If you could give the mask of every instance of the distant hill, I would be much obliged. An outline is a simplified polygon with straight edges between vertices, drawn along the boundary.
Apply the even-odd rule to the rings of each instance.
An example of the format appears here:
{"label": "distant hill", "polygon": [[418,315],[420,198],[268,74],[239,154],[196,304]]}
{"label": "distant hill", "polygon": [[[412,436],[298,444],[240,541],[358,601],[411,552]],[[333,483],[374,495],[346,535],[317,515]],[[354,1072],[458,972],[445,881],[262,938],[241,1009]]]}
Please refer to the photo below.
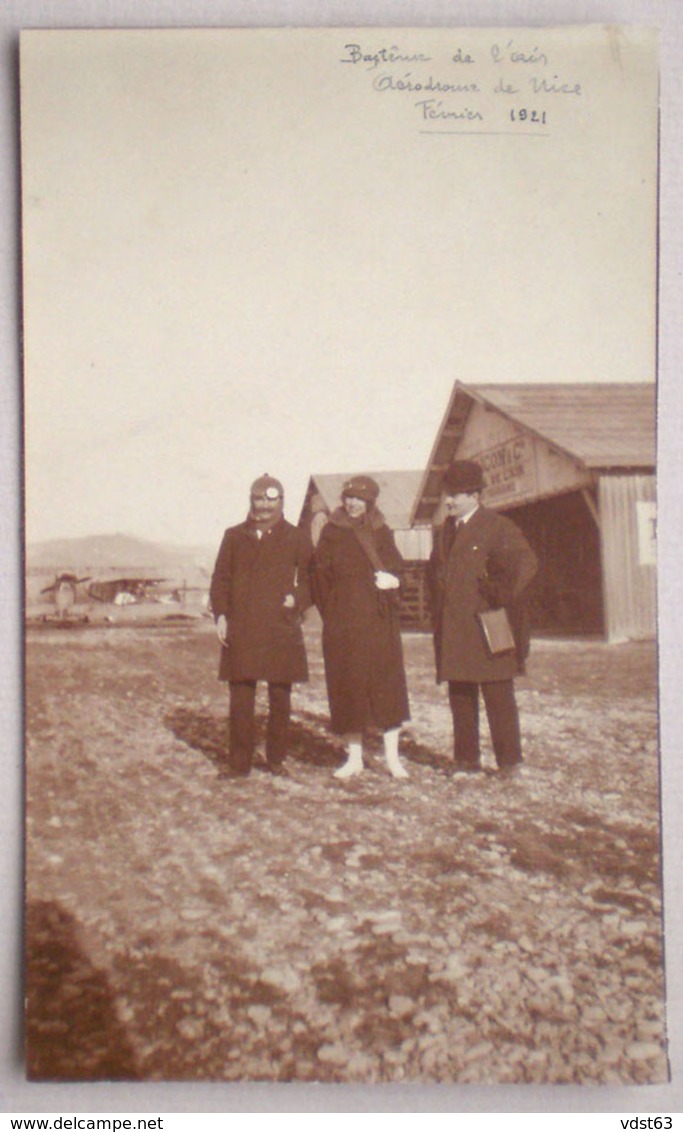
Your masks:
{"label": "distant hill", "polygon": [[180,546],[149,541],[122,534],[116,534],[64,539],[56,539],[28,544],[26,550],[27,572],[72,571],[80,575],[117,571],[124,573],[132,570],[186,576],[188,584],[198,584],[201,579],[210,576],[215,557],[216,549],[200,546]]}

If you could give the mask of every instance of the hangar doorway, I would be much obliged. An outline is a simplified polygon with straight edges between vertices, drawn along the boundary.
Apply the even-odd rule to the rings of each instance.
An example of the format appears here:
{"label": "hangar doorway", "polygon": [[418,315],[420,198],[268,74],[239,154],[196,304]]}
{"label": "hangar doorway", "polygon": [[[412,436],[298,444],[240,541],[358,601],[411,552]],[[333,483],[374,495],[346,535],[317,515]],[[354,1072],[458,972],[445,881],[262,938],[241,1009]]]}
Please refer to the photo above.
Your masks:
{"label": "hangar doorway", "polygon": [[539,559],[539,572],[532,586],[531,610],[532,632],[538,635],[605,634],[605,624],[603,604],[600,536],[597,524],[581,491],[572,491],[504,511],[523,531]]}

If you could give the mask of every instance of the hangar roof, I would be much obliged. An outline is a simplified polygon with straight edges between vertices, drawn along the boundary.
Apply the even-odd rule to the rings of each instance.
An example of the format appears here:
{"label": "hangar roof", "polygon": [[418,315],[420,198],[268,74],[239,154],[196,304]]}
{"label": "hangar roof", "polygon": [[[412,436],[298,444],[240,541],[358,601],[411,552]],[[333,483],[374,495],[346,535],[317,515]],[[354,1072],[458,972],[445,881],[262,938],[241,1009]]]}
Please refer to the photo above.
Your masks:
{"label": "hangar roof", "polygon": [[588,471],[637,469],[654,470],[656,455],[656,389],[653,383],[530,383],[466,385],[456,382],[416,497],[412,515],[413,522],[424,522],[432,514],[439,491],[443,470],[456,455],[465,432],[470,409],[477,402],[491,408],[567,455]]}
{"label": "hangar roof", "polygon": [[[407,529],[411,527],[410,519],[411,513],[423,473],[418,471],[402,471],[366,472],[380,485],[380,494],[377,504],[384,515],[389,527],[395,530]],[[320,495],[328,511],[334,510],[340,503],[343,484],[354,474],[361,474],[357,471],[353,472],[313,474],[310,478],[302,510],[302,518],[310,511],[313,497],[316,493]]]}
{"label": "hangar roof", "polygon": [[654,384],[637,383],[603,384],[580,383],[557,384],[488,384],[459,387],[476,399],[486,402],[579,459],[589,468],[652,467],[655,462],[655,430],[656,404]]}

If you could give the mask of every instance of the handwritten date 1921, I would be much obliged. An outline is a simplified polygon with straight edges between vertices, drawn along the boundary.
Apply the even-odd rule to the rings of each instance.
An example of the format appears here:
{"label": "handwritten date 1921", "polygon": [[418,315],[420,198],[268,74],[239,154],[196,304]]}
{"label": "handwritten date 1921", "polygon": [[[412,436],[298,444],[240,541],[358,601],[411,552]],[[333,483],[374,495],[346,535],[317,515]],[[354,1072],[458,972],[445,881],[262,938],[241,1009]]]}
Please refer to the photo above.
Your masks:
{"label": "handwritten date 1921", "polygon": [[514,122],[523,122],[542,125],[546,125],[546,112],[533,109],[520,108],[520,109],[510,109],[510,119]]}

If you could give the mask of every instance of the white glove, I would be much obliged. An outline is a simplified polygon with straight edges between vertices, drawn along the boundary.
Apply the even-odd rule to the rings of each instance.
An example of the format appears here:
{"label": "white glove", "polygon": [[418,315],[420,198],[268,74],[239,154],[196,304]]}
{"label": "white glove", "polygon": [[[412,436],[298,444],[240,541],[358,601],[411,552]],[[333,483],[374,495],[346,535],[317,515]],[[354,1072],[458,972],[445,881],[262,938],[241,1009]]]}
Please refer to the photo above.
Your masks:
{"label": "white glove", "polygon": [[217,636],[220,642],[224,647],[227,646],[228,640],[228,623],[225,615],[220,615],[217,620],[216,625]]}
{"label": "white glove", "polygon": [[375,572],[375,584],[378,589],[383,590],[391,590],[398,589],[400,584],[399,579],[394,575],[385,571],[379,570]]}
{"label": "white glove", "polygon": [[283,606],[287,609],[291,609],[295,608],[296,603],[293,594],[289,593],[285,597],[283,601]]}

